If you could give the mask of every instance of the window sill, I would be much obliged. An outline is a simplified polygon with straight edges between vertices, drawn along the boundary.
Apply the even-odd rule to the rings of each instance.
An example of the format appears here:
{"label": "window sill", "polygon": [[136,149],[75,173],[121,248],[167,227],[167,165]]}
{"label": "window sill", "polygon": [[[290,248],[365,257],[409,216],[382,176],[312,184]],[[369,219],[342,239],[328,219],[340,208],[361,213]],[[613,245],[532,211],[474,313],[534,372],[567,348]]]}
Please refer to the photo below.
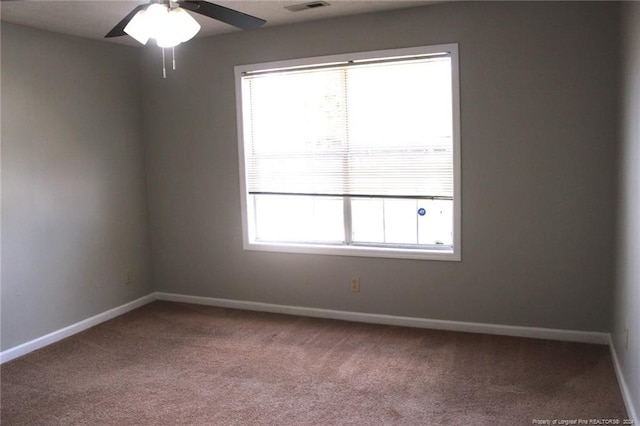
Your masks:
{"label": "window sill", "polygon": [[250,251],[259,251],[302,254],[308,254],[363,257],[386,258],[417,260],[461,261],[460,253],[453,250],[444,249],[440,250],[411,249],[407,248],[378,247],[362,246],[343,246],[323,244],[307,244],[260,242],[245,242],[244,249]]}

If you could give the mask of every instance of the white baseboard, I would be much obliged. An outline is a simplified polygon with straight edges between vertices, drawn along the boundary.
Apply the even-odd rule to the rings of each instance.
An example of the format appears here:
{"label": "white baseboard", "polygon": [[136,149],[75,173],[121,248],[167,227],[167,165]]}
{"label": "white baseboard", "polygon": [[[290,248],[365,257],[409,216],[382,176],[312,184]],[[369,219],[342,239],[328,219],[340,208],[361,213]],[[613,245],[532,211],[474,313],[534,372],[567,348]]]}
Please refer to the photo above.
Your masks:
{"label": "white baseboard", "polygon": [[341,320],[368,323],[463,332],[479,333],[588,343],[609,345],[614,368],[629,417],[638,423],[639,419],[624,377],[610,333],[539,328],[429,319],[322,309],[236,300],[183,295],[160,292],[155,292],[125,304],[7,350],[0,352],[0,364],[11,360],[73,335],[130,311],[157,300],[195,304],[237,309]]}
{"label": "white baseboard", "polygon": [[0,353],[0,364],[4,363],[21,356],[56,342],[85,330],[89,328],[111,319],[156,300],[155,292],[137,299],[74,324],[6,350]]}
{"label": "white baseboard", "polygon": [[66,327],[4,351],[0,353],[0,364],[6,362],[80,332],[156,300],[170,301],[237,309],[341,320],[368,323],[462,332],[490,334],[599,344],[610,344],[610,337],[608,333],[552,329],[440,320],[333,310],[225,299],[156,292]]}
{"label": "white baseboard", "polygon": [[640,421],[640,417],[638,417],[637,412],[632,399],[630,392],[623,374],[621,366],[618,358],[616,349],[611,335],[610,334],[609,346],[612,360],[619,385],[627,411],[629,418],[635,420],[634,424],[638,424]]}
{"label": "white baseboard", "polygon": [[609,345],[609,333],[566,330],[516,326],[429,319],[333,310],[264,303],[194,296],[157,292],[156,296],[158,300],[196,304],[228,308],[276,313],[370,323],[452,331],[490,334],[577,342]]}

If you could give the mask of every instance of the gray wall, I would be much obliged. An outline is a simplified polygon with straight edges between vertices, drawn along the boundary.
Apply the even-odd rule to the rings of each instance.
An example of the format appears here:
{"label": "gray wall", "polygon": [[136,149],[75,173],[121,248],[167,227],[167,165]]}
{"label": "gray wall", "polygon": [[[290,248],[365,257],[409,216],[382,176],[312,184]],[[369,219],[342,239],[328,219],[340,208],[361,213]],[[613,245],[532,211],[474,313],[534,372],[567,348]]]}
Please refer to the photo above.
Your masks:
{"label": "gray wall", "polygon": [[[617,287],[615,296],[613,340],[628,387],[635,405],[636,414],[640,414],[640,189],[640,3],[631,2],[626,4],[623,10],[624,21],[623,48],[624,48],[623,75],[622,147],[620,154],[620,177],[617,267]],[[626,329],[629,329],[629,344],[626,348]]]}
{"label": "gray wall", "polygon": [[[605,2],[456,3],[287,26],[194,40],[177,49],[178,70],[162,81],[158,48],[145,48],[144,115],[155,284],[158,291],[282,304],[439,319],[609,332],[610,328],[614,270],[614,239],[618,90],[618,5]],[[416,261],[252,252],[242,250],[235,103],[233,69],[235,65],[321,55],[454,42],[459,43],[461,77],[463,262]],[[350,293],[348,282],[351,275],[361,276],[361,293]]]}
{"label": "gray wall", "polygon": [[[152,291],[150,252],[141,120],[140,55],[136,49],[38,31],[3,22],[1,27],[2,47],[2,271],[1,316],[2,332],[1,349],[7,349],[128,302]],[[123,275],[126,268],[131,268],[134,283],[130,287],[124,284]]]}

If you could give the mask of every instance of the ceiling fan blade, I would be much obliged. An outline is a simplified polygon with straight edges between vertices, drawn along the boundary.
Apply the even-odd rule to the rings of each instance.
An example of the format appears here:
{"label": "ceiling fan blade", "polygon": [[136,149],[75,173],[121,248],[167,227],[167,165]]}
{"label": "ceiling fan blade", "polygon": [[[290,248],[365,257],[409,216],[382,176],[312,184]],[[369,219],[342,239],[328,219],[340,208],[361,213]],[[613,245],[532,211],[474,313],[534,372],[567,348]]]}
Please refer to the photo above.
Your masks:
{"label": "ceiling fan blade", "polygon": [[234,26],[244,30],[249,30],[258,28],[263,25],[266,21],[262,19],[234,10],[205,1],[189,0],[179,1],[178,5],[183,8],[196,13],[209,17]]}
{"label": "ceiling fan blade", "polygon": [[113,28],[105,36],[105,38],[109,38],[123,36],[128,35],[124,31],[124,29],[134,16],[141,10],[143,10],[149,6],[148,4],[144,4],[136,7],[127,15]]}

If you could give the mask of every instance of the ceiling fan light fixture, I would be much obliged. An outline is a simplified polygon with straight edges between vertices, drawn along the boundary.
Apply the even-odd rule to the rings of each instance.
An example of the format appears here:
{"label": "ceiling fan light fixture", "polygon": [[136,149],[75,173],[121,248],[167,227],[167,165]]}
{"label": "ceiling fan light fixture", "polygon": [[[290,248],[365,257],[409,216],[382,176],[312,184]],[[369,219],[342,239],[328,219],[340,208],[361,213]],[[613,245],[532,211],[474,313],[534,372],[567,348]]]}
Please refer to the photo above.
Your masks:
{"label": "ceiling fan light fixture", "polygon": [[244,30],[249,30],[261,27],[266,21],[256,17],[203,0],[150,0],[148,4],[139,4],[106,34],[104,38],[110,38],[128,35],[145,46],[150,38],[156,39],[157,45],[162,48],[163,68],[163,77],[166,78],[165,48],[171,48],[173,56],[173,67],[175,71],[175,54],[174,47],[193,38],[200,30],[200,24],[188,13],[184,9],[231,25]]}
{"label": "ceiling fan light fixture", "polygon": [[171,32],[174,32],[181,42],[185,42],[193,38],[198,33],[201,28],[200,24],[188,13],[184,10],[180,8],[176,8],[169,11],[168,28]]}
{"label": "ceiling fan light fixture", "polygon": [[141,10],[135,15],[124,29],[125,34],[126,33],[140,43],[144,45],[148,42],[149,38],[149,30],[145,10]]}
{"label": "ceiling fan light fixture", "polygon": [[171,48],[176,46],[180,44],[182,42],[177,39],[177,38],[173,36],[173,34],[166,33],[156,38],[156,42],[158,46],[158,47],[165,48]]}
{"label": "ceiling fan light fixture", "polygon": [[147,33],[150,38],[158,38],[167,28],[169,10],[167,6],[159,3],[154,3],[147,8],[144,16],[147,28]]}
{"label": "ceiling fan light fixture", "polygon": [[[157,33],[159,23],[163,20],[157,17],[169,15],[169,10],[184,9],[202,16],[220,21],[243,30],[252,30],[261,27],[266,21],[239,11],[202,0],[151,0],[146,4],[139,4],[121,20],[106,34],[105,38],[119,37],[135,32],[142,43],[145,38],[154,38]],[[135,16],[149,29],[141,34],[133,25],[128,27]],[[189,39],[189,34],[181,37]],[[196,27],[192,21],[190,27]],[[311,7],[316,7],[317,0]],[[191,32],[198,32],[193,28]]]}
{"label": "ceiling fan light fixture", "polygon": [[194,37],[199,31],[201,26],[191,15],[181,8],[176,8],[170,9],[163,4],[154,3],[145,10],[140,11],[135,15],[124,29],[125,32],[142,44],[146,44],[150,38],[155,38],[158,46],[164,48],[168,48],[173,47]]}
{"label": "ceiling fan light fixture", "polygon": [[194,37],[199,31],[201,27],[198,22],[185,11],[181,9],[176,8],[170,10],[163,21],[162,31],[158,31],[156,38],[158,46],[164,48],[168,48],[173,47]]}

